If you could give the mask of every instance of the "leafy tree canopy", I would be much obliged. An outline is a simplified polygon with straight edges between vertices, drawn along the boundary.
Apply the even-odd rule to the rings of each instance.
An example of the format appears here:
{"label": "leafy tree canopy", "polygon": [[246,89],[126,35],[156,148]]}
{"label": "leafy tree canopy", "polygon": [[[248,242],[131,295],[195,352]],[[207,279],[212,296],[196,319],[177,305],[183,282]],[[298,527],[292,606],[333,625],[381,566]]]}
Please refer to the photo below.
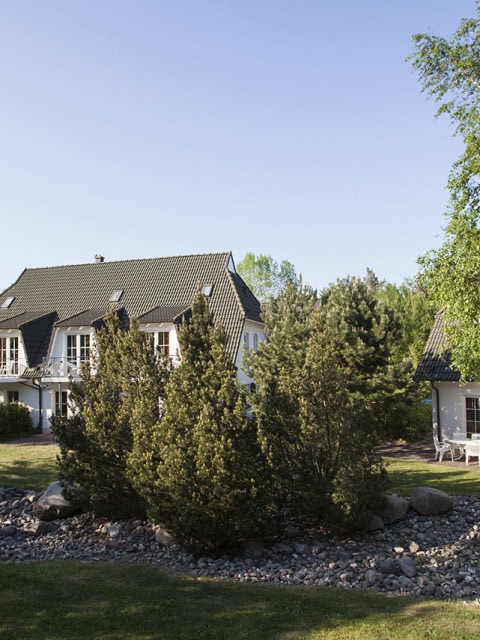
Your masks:
{"label": "leafy tree canopy", "polygon": [[283,260],[279,263],[274,260],[270,255],[262,255],[256,256],[252,253],[247,253],[243,259],[237,265],[237,270],[254,294],[261,300],[278,296],[279,292],[285,287],[288,282],[297,282],[298,278],[295,271],[295,267],[287,260]]}
{"label": "leafy tree canopy", "polygon": [[450,203],[447,215],[448,223],[444,242],[440,249],[431,251],[420,259],[423,280],[429,294],[439,307],[444,308],[445,332],[447,341],[452,350],[452,364],[460,370],[463,378],[480,378],[480,231],[479,226],[480,198],[480,2],[477,2],[477,17],[462,20],[460,25],[450,39],[436,35],[420,34],[413,36],[413,50],[410,60],[417,73],[423,90],[439,103],[438,115],[447,114],[455,127],[455,133],[463,139],[464,151],[453,166],[449,178]]}

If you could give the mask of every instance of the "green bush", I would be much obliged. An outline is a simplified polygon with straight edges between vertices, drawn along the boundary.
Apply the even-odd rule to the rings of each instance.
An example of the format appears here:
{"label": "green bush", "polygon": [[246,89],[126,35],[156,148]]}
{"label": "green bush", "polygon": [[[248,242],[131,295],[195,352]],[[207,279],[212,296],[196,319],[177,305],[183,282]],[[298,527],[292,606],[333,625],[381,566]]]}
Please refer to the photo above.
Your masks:
{"label": "green bush", "polygon": [[4,440],[18,436],[29,435],[33,433],[33,427],[30,412],[26,405],[19,403],[0,403],[0,439]]}
{"label": "green bush", "polygon": [[166,387],[161,419],[156,423],[150,447],[150,455],[137,456],[136,486],[147,502],[147,513],[152,520],[162,525],[180,541],[208,551],[234,548],[239,542],[252,538],[264,538],[269,534],[272,521],[264,462],[258,442],[255,422],[247,418],[245,399],[239,387],[234,366],[225,354],[226,334],[219,325],[213,326],[213,319],[205,298],[200,294],[194,301],[191,321],[183,323],[179,336],[182,352],[182,363],[172,373]]}
{"label": "green bush", "polygon": [[60,478],[74,485],[68,496],[96,514],[112,518],[144,517],[144,502],[133,486],[128,469],[134,441],[131,426],[132,416],[137,415],[140,406],[145,413],[158,419],[159,403],[163,381],[164,369],[162,361],[156,357],[147,336],[139,331],[138,322],[133,322],[127,331],[122,327],[116,313],[106,317],[104,326],[96,335],[97,356],[92,363],[95,375],[86,364],[82,371],[82,382],[72,386],[71,401],[74,411],[71,417],[52,417],[52,428],[60,447],[58,461]]}

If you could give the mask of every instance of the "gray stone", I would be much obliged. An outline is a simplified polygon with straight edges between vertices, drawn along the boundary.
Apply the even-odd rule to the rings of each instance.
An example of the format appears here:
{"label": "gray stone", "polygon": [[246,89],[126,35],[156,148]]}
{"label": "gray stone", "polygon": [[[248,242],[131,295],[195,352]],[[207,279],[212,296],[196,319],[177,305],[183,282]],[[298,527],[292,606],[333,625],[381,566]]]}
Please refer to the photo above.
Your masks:
{"label": "gray stone", "polygon": [[66,518],[80,511],[80,508],[67,500],[63,495],[64,486],[58,481],[51,484],[35,503],[33,511],[34,516],[40,520],[47,521]]}
{"label": "gray stone", "polygon": [[155,541],[163,546],[168,547],[178,544],[175,538],[161,526],[159,526],[155,529],[154,538],[155,536]]}
{"label": "gray stone", "polygon": [[394,558],[387,558],[381,563],[380,567],[380,571],[383,573],[388,574],[396,574],[398,571],[397,564]]}
{"label": "gray stone", "polygon": [[4,526],[0,527],[0,537],[9,537],[15,535],[17,531],[17,528],[13,525],[6,525],[8,526]]}
{"label": "gray stone", "polygon": [[44,534],[49,533],[52,529],[50,525],[50,522],[42,520],[36,520],[27,524],[23,529],[24,533],[28,535],[35,536]]}
{"label": "gray stone", "polygon": [[366,530],[369,531],[384,530],[384,523],[382,519],[379,515],[375,514],[372,514],[368,521],[366,526]]}
{"label": "gray stone", "polygon": [[105,531],[110,538],[118,538],[120,534],[122,528],[122,524],[120,523],[113,523],[115,524],[110,524],[105,527],[106,531]]}
{"label": "gray stone", "polygon": [[398,560],[398,565],[403,574],[409,578],[411,578],[415,576],[417,572],[415,563],[413,559],[408,556],[404,556]]}
{"label": "gray stone", "polygon": [[263,544],[255,540],[251,540],[243,543],[242,548],[242,558],[247,559],[256,560],[262,557],[264,549]]}
{"label": "gray stone", "polygon": [[405,519],[408,510],[409,504],[408,500],[395,494],[385,494],[382,499],[382,505],[374,511],[379,516],[380,516],[384,524],[387,525],[395,523]]}
{"label": "gray stone", "polygon": [[294,546],[295,553],[299,554],[300,555],[305,555],[309,553],[311,549],[309,545],[301,543],[296,543]]}
{"label": "gray stone", "polygon": [[416,511],[422,515],[439,515],[447,512],[451,510],[453,505],[452,498],[445,492],[429,487],[417,487],[412,493],[410,500],[410,506]]}

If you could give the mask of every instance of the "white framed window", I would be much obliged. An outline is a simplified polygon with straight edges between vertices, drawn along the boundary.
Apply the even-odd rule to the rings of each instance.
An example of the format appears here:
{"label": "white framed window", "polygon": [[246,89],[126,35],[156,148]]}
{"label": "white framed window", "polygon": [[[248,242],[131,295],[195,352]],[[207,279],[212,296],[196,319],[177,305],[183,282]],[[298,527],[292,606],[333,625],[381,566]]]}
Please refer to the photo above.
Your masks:
{"label": "white framed window", "polygon": [[18,337],[0,337],[0,375],[18,375],[19,369],[19,341]]}
{"label": "white framed window", "polygon": [[256,334],[253,334],[253,348],[255,352],[258,350],[258,334],[254,333]]}
{"label": "white framed window", "polygon": [[90,358],[91,345],[90,334],[67,334],[67,361],[71,364],[79,367],[81,363],[89,360]]}
{"label": "white framed window", "polygon": [[166,331],[152,332],[150,331],[145,334],[150,337],[154,350],[159,352],[165,355],[170,357],[170,332]]}
{"label": "white framed window", "polygon": [[12,403],[18,403],[19,401],[19,392],[17,391],[8,391],[8,394],[7,399],[9,404]]}
{"label": "white framed window", "polygon": [[55,416],[67,416],[68,408],[68,391],[55,391]]}
{"label": "white framed window", "polygon": [[470,397],[465,397],[466,407],[466,430],[467,436],[473,434],[480,433],[480,397]]}
{"label": "white framed window", "polygon": [[247,332],[245,332],[243,336],[243,345],[245,350],[248,351],[250,347],[249,346],[249,333]]}
{"label": "white framed window", "polygon": [[157,333],[157,348],[163,355],[170,356],[170,335],[168,331],[162,331]]}

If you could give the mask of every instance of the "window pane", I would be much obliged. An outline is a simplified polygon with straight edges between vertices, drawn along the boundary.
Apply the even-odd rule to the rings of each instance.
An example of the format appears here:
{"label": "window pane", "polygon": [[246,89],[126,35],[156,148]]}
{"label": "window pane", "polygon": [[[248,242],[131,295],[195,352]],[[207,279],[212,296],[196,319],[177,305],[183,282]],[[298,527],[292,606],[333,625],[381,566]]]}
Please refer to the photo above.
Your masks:
{"label": "window pane", "polygon": [[80,359],[82,362],[90,359],[90,336],[88,335],[80,335]]}
{"label": "window pane", "polygon": [[158,347],[160,352],[165,355],[170,355],[169,340],[169,332],[159,332],[158,335]]}
{"label": "window pane", "polygon": [[67,360],[71,363],[76,364],[77,356],[77,335],[67,335]]}

